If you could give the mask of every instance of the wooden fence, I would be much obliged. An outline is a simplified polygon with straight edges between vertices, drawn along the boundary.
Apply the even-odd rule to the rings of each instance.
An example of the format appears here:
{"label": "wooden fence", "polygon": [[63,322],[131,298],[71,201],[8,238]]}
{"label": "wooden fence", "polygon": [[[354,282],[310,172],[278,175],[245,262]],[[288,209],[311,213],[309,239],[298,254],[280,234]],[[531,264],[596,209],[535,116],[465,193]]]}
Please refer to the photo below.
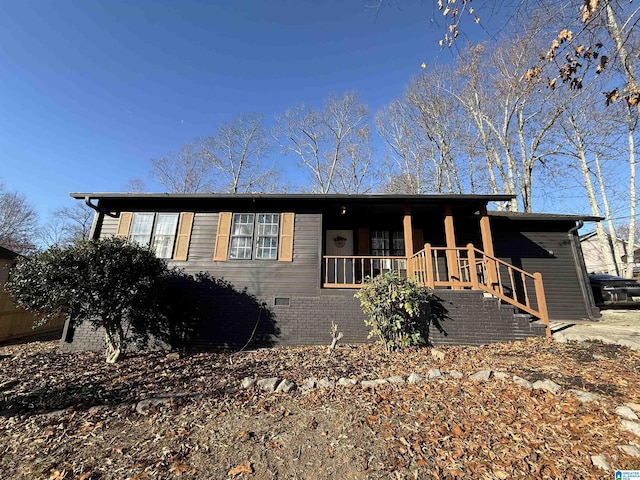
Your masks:
{"label": "wooden fence", "polygon": [[0,287],[0,343],[6,343],[15,340],[26,340],[43,336],[53,336],[57,334],[61,338],[65,320],[64,316],[53,319],[41,327],[33,328],[37,316],[15,305],[11,296]]}

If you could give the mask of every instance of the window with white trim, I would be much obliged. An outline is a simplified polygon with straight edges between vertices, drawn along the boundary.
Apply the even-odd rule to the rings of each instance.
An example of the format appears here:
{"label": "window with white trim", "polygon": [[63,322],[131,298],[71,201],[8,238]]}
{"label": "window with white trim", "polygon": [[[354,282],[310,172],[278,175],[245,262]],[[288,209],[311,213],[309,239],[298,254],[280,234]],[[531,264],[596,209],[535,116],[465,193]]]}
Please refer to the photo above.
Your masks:
{"label": "window with white trim", "polygon": [[178,223],[179,213],[137,213],[133,213],[129,234],[129,239],[142,245],[148,247],[160,258],[171,258],[173,253]]}
{"label": "window with white trim", "polygon": [[236,213],[233,214],[230,238],[229,259],[244,259],[277,260],[278,256],[278,249],[280,214],[272,213]]}

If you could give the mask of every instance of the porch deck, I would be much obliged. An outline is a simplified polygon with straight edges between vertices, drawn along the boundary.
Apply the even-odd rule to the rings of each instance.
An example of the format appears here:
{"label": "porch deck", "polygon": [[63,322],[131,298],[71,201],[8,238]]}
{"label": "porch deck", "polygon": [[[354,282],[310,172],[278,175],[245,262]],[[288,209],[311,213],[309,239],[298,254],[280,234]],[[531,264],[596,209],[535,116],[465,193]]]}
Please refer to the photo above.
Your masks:
{"label": "porch deck", "polygon": [[541,273],[529,273],[482,251],[469,244],[465,247],[434,247],[427,243],[421,251],[409,256],[382,256],[360,255],[341,256],[329,255],[323,256],[323,288],[360,288],[365,280],[387,272],[394,271],[404,278],[411,278],[420,285],[428,288],[463,289],[481,290],[534,316],[547,326],[547,336],[550,336],[549,321]]}

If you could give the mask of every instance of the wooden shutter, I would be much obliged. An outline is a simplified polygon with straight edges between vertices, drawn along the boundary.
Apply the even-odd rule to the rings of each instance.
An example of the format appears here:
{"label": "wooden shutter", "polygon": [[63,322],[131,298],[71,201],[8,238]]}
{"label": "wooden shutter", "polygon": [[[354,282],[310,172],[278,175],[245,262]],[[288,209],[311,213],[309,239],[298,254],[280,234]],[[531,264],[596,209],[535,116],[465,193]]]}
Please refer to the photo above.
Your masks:
{"label": "wooden shutter", "polygon": [[232,214],[231,212],[219,212],[218,224],[213,261],[226,261],[227,259],[230,235],[231,228]]}
{"label": "wooden shutter", "polygon": [[189,247],[190,239],[194,216],[194,212],[182,212],[180,214],[173,256],[173,260],[187,260]]}
{"label": "wooden shutter", "polygon": [[413,230],[413,244],[414,252],[409,252],[409,254],[412,254],[417,252],[423,249],[424,247],[424,239],[423,230],[421,229],[416,228],[414,229]]}
{"label": "wooden shutter", "polygon": [[293,262],[293,248],[294,226],[295,213],[281,213],[279,248],[279,252],[278,261],[289,262]]}
{"label": "wooden shutter", "polygon": [[115,236],[117,237],[128,238],[130,228],[132,220],[132,212],[121,212],[120,215],[118,225]]}
{"label": "wooden shutter", "polygon": [[369,255],[369,228],[358,228],[358,255]]}

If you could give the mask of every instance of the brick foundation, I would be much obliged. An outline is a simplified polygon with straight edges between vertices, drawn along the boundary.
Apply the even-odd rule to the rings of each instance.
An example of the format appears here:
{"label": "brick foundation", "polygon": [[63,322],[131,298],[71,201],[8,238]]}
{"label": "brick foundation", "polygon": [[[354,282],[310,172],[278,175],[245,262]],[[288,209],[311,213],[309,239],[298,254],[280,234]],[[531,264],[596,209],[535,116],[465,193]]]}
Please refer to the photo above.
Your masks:
{"label": "brick foundation", "polygon": [[[368,328],[364,325],[364,317],[358,300],[353,297],[355,290],[323,290],[319,296],[279,296],[277,305],[274,298],[246,298],[240,295],[218,298],[210,304],[211,312],[198,337],[191,340],[188,346],[199,347],[222,346],[237,348],[243,346],[254,332],[253,346],[328,345],[331,341],[330,330],[332,321],[338,325],[338,330],[344,334],[342,343],[367,343]],[[432,344],[460,344],[477,345],[505,341],[521,340],[527,337],[544,335],[544,327],[530,323],[529,315],[516,315],[513,307],[500,304],[496,298],[485,298],[482,292],[465,290],[437,290],[436,294],[441,300],[446,313],[445,319],[441,322],[442,332],[432,326],[430,333]],[[99,350],[104,348],[103,332],[95,330],[87,324],[83,324],[70,335],[66,326],[61,345],[62,350]],[[263,301],[266,306],[265,310],[258,307]]]}

